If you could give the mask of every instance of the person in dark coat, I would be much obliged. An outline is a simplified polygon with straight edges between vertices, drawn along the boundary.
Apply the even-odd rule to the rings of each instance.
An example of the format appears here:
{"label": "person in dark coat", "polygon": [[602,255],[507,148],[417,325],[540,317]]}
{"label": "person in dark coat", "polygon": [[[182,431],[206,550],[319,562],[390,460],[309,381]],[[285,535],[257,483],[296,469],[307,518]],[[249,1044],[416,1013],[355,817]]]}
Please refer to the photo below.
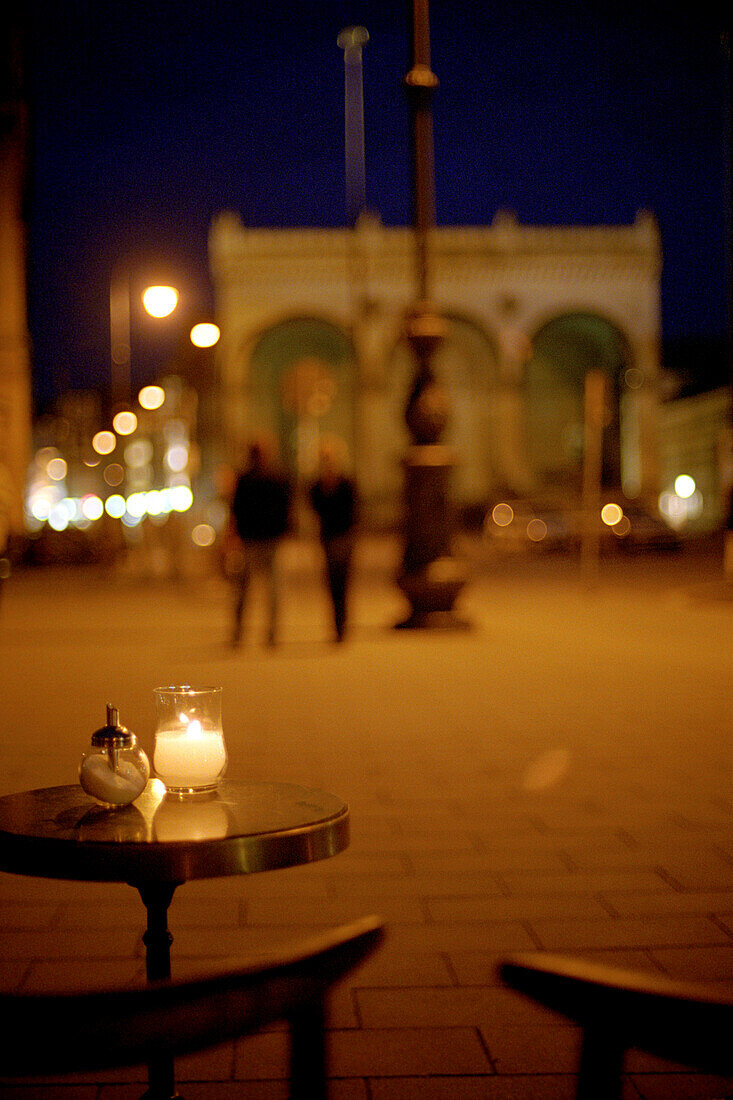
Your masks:
{"label": "person in dark coat", "polygon": [[345,637],[347,618],[347,599],[355,537],[356,515],[356,492],[354,482],[344,471],[345,447],[341,441],[335,438],[323,438],[319,453],[319,474],[310,491],[311,504],[318,518],[320,527],[320,539],[325,558],[327,583],[331,602],[336,639],[340,642]]}
{"label": "person in dark coat", "polygon": [[288,531],[290,524],[291,490],[287,479],[278,468],[274,460],[274,446],[265,436],[251,442],[247,467],[238,478],[232,501],[231,514],[233,532],[240,541],[243,551],[242,565],[237,575],[232,644],[238,645],[241,640],[243,613],[253,572],[260,572],[266,583],[268,608],[267,643],[271,645],[276,643],[280,601],[280,581],[278,563],[278,550],[283,537]]}

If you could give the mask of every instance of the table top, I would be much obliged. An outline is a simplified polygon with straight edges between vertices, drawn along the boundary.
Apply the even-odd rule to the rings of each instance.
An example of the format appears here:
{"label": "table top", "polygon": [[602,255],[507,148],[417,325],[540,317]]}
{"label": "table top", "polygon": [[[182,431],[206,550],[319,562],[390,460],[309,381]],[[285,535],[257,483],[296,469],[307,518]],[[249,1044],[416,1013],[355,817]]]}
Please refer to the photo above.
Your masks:
{"label": "table top", "polygon": [[164,784],[153,778],[134,804],[110,811],[96,804],[77,784],[32,790],[0,798],[0,870],[36,876],[78,880],[128,882],[134,885],[150,882],[179,884],[190,879],[257,872],[302,864],[336,855],[349,845],[349,810],[347,804],[332,794],[291,784],[223,781],[213,794],[183,800],[166,794]]}

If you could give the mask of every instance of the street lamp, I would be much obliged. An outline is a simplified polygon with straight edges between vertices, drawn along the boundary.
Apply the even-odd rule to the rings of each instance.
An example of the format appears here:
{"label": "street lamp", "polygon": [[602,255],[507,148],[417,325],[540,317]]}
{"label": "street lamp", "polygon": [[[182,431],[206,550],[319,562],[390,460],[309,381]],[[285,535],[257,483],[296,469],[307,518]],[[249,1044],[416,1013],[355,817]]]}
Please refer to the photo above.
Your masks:
{"label": "street lamp", "polygon": [[175,288],[163,285],[154,285],[146,288],[142,295],[143,304],[149,315],[158,318],[168,317],[176,307],[178,300],[178,293]]}
{"label": "street lamp", "polygon": [[[110,347],[113,406],[128,403],[130,398],[131,372],[131,291],[129,274],[125,269],[113,271],[110,281]],[[150,316],[161,318],[169,316],[177,306],[178,293],[172,286],[148,286],[142,294],[143,305]]]}
{"label": "street lamp", "polygon": [[190,338],[191,342],[195,347],[202,348],[210,348],[217,344],[220,337],[220,329],[216,324],[209,322],[199,322],[193,326],[190,332]]}
{"label": "street lamp", "polygon": [[[131,307],[132,299],[129,274],[125,271],[114,272],[110,284],[110,319],[112,386],[112,399],[115,407],[129,403],[131,395]],[[171,315],[178,306],[180,293],[170,285],[152,285],[146,287],[142,294],[142,303],[147,314],[156,319],[163,319]],[[195,323],[190,331],[190,342],[197,348],[210,348],[215,346],[220,337],[220,329],[209,321]]]}
{"label": "street lamp", "polygon": [[429,237],[435,222],[434,169],[432,98],[438,82],[430,67],[428,0],[413,0],[413,65],[404,80],[412,116],[414,225],[416,300],[405,316],[405,335],[415,358],[415,373],[404,416],[413,441],[403,461],[405,476],[405,542],[398,583],[411,604],[411,613],[400,627],[454,627],[467,625],[454,614],[453,605],[466,579],[465,567],[451,556],[452,522],[449,489],[453,461],[450,451],[441,441],[450,413],[447,397],[431,366],[437,349],[446,334],[446,324],[430,300]]}

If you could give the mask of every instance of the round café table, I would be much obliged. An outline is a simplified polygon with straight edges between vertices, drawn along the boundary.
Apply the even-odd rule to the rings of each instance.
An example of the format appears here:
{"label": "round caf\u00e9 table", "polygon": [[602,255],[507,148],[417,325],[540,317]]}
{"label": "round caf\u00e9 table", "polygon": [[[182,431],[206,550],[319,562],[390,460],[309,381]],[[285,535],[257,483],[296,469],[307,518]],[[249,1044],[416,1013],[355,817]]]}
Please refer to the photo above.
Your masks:
{"label": "round caf\u00e9 table", "polygon": [[[213,794],[182,799],[167,794],[162,783],[153,778],[133,805],[111,811],[97,805],[77,784],[25,791],[0,798],[0,871],[68,880],[126,882],[138,890],[148,913],[144,938],[148,981],[170,978],[170,935],[167,914],[176,887],[191,879],[246,874],[294,866],[334,856],[349,844],[349,808],[341,799],[325,792],[284,783],[223,781]],[[148,1100],[169,1100],[177,1096],[172,1058],[164,1053],[149,1065]]]}

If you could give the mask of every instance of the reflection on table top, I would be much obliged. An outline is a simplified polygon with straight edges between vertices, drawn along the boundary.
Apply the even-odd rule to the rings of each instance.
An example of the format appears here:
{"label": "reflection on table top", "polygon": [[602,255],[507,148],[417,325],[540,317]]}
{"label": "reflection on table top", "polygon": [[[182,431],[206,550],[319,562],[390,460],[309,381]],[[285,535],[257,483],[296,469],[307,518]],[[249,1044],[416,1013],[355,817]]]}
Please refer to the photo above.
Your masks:
{"label": "reflection on table top", "polygon": [[46,877],[139,883],[147,881],[179,883],[194,878],[256,872],[313,861],[334,855],[346,848],[349,841],[349,807],[333,794],[289,784],[224,781],[212,795],[183,799],[166,795],[164,786],[154,778],[133,805],[110,811],[94,803],[79,785],[59,786],[0,797],[0,870]]}

